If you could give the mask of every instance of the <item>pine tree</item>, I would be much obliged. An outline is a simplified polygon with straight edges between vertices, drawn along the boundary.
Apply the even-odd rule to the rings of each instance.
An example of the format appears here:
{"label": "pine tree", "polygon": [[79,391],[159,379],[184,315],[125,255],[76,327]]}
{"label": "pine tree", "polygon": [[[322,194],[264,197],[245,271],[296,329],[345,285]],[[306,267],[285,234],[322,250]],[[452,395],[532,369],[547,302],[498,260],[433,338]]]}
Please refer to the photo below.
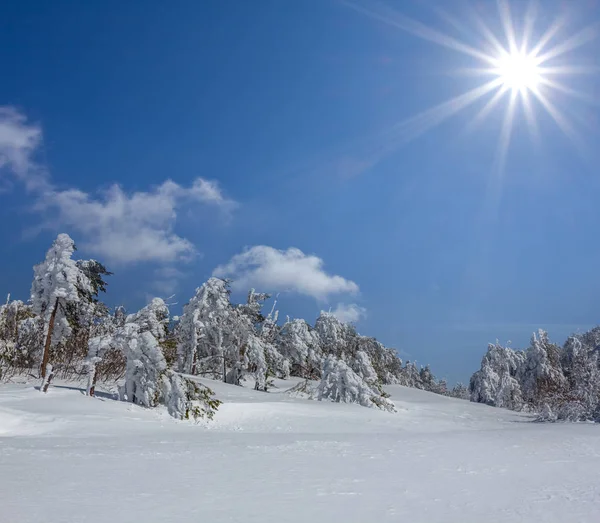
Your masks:
{"label": "pine tree", "polygon": [[67,234],[59,234],[47,254],[45,261],[34,267],[34,278],[31,291],[32,311],[41,317],[44,323],[44,334],[45,340],[40,373],[43,379],[41,390],[46,393],[53,374],[48,371],[51,351],[52,347],[64,342],[72,332],[73,318],[80,309],[87,309],[100,290],[104,290],[101,275],[109,273],[95,262],[77,262],[71,259],[76,247],[73,241]]}
{"label": "pine tree", "polygon": [[379,391],[375,389],[349,367],[347,363],[333,355],[329,355],[324,362],[322,374],[322,378],[317,390],[317,399],[320,401],[328,401],[350,403],[356,403],[362,406],[381,409],[392,412],[395,411],[395,406],[389,399]]}

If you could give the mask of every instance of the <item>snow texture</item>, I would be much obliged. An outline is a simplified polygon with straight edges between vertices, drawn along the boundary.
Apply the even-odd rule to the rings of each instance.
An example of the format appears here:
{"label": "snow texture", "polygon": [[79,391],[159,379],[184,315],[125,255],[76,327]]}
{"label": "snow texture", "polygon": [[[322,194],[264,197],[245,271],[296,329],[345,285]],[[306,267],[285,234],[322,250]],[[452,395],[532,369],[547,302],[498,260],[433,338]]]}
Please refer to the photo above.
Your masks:
{"label": "snow texture", "polygon": [[4,523],[81,523],[129,523],[164,521],[174,523],[241,521],[245,523],[326,521],[347,523],[383,522],[438,523],[596,523],[600,509],[600,492],[597,481],[599,461],[597,424],[532,423],[527,415],[397,386],[385,387],[399,412],[392,414],[349,404],[294,399],[282,392],[297,382],[277,380],[270,394],[239,387],[202,379],[224,402],[212,422],[177,422],[162,408],[150,410],[116,400],[99,386],[96,398],[85,397],[81,389],[59,382],[45,395],[38,394],[30,384],[0,384],[0,520]]}

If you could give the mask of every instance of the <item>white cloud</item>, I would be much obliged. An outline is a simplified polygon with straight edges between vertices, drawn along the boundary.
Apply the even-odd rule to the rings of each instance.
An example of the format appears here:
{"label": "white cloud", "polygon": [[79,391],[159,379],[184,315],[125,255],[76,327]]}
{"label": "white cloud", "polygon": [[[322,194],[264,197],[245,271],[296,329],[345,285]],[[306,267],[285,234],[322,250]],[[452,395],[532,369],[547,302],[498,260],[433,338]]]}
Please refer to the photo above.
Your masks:
{"label": "white cloud", "polygon": [[345,323],[355,323],[365,316],[367,312],[365,308],[353,303],[351,304],[338,303],[335,309],[330,312],[337,317],[341,321]]}
{"label": "white cloud", "polygon": [[359,289],[357,284],[338,275],[330,275],[323,270],[324,261],[314,255],[307,255],[297,248],[290,248],[284,251],[275,249],[269,246],[259,245],[248,249],[241,253],[234,256],[227,264],[219,266],[213,271],[213,276],[233,278],[233,289],[246,290],[253,287],[266,291],[289,291],[313,297],[319,300],[325,300],[332,294],[348,293],[353,294],[358,293]]}
{"label": "white cloud", "polygon": [[145,261],[171,262],[188,259],[197,254],[194,246],[187,240],[174,233],[173,229],[177,216],[177,208],[188,202],[197,202],[214,204],[227,209],[234,203],[224,198],[216,182],[197,178],[188,189],[170,180],[150,190],[128,194],[117,184],[96,196],[74,189],[62,191],[48,190],[38,202],[36,209],[55,215],[55,222],[81,234],[84,239],[80,244],[88,252],[99,255],[110,262],[123,264]]}
{"label": "white cloud", "polygon": [[40,126],[29,123],[23,114],[11,107],[0,107],[0,175],[7,171],[37,196],[33,209],[43,214],[46,221],[42,228],[66,229],[70,232],[79,233],[79,246],[109,262],[122,264],[149,261],[167,263],[188,259],[196,254],[196,249],[188,240],[175,234],[174,227],[177,217],[177,210],[186,204],[197,203],[214,205],[226,215],[235,208],[236,203],[224,197],[216,181],[196,178],[188,188],[169,180],[147,191],[139,191],[128,194],[117,184],[98,194],[93,194],[74,189],[58,190],[45,173],[32,159],[43,140]]}
{"label": "white cloud", "polygon": [[33,162],[32,157],[41,142],[42,132],[40,127],[27,122],[27,118],[12,107],[0,107],[0,173],[9,172],[25,184],[27,189],[45,188],[47,182],[43,173]]}

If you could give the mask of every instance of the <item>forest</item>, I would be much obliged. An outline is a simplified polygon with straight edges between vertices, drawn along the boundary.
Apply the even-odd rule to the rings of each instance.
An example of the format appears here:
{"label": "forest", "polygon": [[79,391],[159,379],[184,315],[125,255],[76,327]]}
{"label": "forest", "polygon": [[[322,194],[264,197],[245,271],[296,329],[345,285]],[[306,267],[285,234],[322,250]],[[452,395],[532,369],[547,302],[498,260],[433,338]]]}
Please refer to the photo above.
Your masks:
{"label": "forest", "polygon": [[250,381],[256,390],[268,392],[273,378],[301,377],[305,380],[289,392],[316,400],[354,403],[388,411],[395,410],[382,387],[388,384],[398,384],[467,399],[467,389],[460,383],[449,391],[445,381],[436,379],[428,366],[419,367],[413,362],[402,362],[396,350],[385,346],[374,338],[359,334],[353,325],[343,323],[331,312],[322,312],[313,325],[302,319],[287,319],[280,323],[276,299],[267,313],[264,309],[268,294],[249,290],[246,303],[231,303],[230,281],[213,277],[198,287],[180,316],[172,316],[164,299],[156,297],[139,311],[130,313],[121,307],[109,308],[100,298],[106,291],[111,272],[99,261],[75,259],[75,242],[66,234],[59,234],[47,253],[45,260],[35,266],[29,302],[8,299],[0,309],[0,379],[6,381],[19,377],[38,378],[42,392],[47,392],[55,379],[86,381],[86,394],[94,396],[97,382],[116,384],[119,399],[147,407],[162,405],[176,418],[212,417],[219,404],[211,390],[194,377],[207,377],[235,385]]}
{"label": "forest", "polygon": [[29,302],[8,299],[0,308],[0,380],[8,381],[17,377],[39,378],[41,392],[47,392],[54,379],[86,381],[86,393],[93,396],[97,382],[116,384],[119,398],[148,408],[163,404],[175,418],[212,417],[219,404],[210,389],[195,378],[207,377],[235,385],[250,381],[257,391],[268,392],[274,378],[302,377],[304,381],[290,389],[290,393],[317,400],[353,403],[389,411],[395,411],[382,386],[397,384],[513,410],[533,412],[539,421],[600,421],[600,327],[583,334],[572,335],[561,347],[551,342],[545,330],[533,334],[530,347],[523,351],[490,343],[479,370],[472,375],[468,388],[459,383],[450,390],[443,379],[436,379],[429,366],[418,367],[414,362],[400,360],[397,351],[370,337],[359,334],[354,325],[341,322],[333,313],[322,311],[313,326],[303,319],[288,318],[280,323],[276,299],[267,313],[264,309],[270,295],[250,289],[245,303],[232,304],[229,280],[212,277],[197,288],[179,316],[172,316],[164,299],[156,297],[138,312],[129,313],[119,306],[112,310],[99,299],[106,291],[111,272],[97,260],[74,260],[75,242],[66,234],[59,234],[47,253],[45,260],[35,266]]}

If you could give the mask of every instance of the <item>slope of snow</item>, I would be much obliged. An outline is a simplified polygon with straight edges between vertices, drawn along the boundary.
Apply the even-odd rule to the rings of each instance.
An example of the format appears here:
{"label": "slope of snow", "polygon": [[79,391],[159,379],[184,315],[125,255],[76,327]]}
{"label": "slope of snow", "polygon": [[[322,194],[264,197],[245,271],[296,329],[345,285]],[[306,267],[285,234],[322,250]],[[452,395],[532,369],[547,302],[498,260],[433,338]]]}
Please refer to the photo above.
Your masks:
{"label": "slope of snow", "polygon": [[48,521],[55,523],[202,522],[357,522],[407,521],[412,523],[549,522],[597,522],[600,511],[598,472],[600,465],[600,426],[585,424],[536,424],[524,415],[401,387],[387,387],[399,412],[394,414],[357,406],[294,399],[283,393],[294,381],[279,382],[270,394],[202,379],[224,402],[213,422],[196,424],[172,420],[163,410],[149,410],[112,400],[109,394],[86,398],[77,387],[57,386],[44,396],[29,385],[0,385],[0,522],[13,523]]}

